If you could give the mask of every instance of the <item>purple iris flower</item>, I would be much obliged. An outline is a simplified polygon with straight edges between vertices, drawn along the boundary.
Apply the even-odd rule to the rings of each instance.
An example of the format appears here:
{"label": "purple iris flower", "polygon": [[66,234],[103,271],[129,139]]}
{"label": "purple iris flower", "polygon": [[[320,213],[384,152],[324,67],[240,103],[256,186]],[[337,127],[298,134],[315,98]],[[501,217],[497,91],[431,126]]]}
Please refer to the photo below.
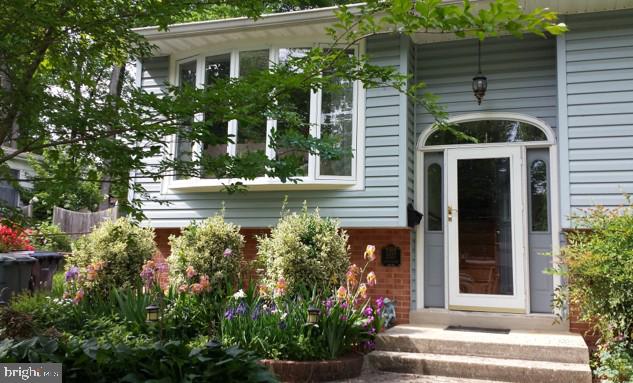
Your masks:
{"label": "purple iris flower", "polygon": [[373,311],[371,307],[369,306],[367,306],[364,311],[363,313],[366,317],[370,317],[373,313]]}
{"label": "purple iris flower", "polygon": [[65,275],[65,279],[67,282],[76,279],[79,273],[79,268],[75,266],[72,266],[66,273]]}
{"label": "purple iris flower", "polygon": [[232,308],[230,308],[225,311],[224,318],[230,321],[231,320],[232,320],[235,315],[235,310]]}
{"label": "purple iris flower", "polygon": [[247,306],[243,303],[245,302],[241,302],[238,306],[235,311],[235,314],[239,316],[244,315],[247,311]]}

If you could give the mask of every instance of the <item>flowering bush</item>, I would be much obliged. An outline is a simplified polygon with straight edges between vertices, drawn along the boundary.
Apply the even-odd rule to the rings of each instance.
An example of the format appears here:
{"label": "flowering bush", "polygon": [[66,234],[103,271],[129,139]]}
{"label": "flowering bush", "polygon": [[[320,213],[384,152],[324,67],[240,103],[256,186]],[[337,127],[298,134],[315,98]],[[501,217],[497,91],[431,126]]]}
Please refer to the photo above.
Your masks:
{"label": "flowering bush", "polygon": [[6,252],[22,250],[34,250],[33,246],[31,246],[29,239],[25,232],[19,229],[0,224],[0,252]]}
{"label": "flowering bush", "polygon": [[[103,295],[113,288],[130,287],[140,286],[141,282],[139,271],[146,260],[151,259],[157,250],[154,240],[155,235],[153,229],[140,227],[126,218],[121,218],[115,221],[107,221],[103,223],[91,233],[74,242],[72,256],[67,263],[68,272],[75,266],[85,272],[87,286]],[[96,278],[98,272],[100,278]]]}
{"label": "flowering bush", "polygon": [[274,291],[279,280],[283,279],[285,286],[292,295],[300,291],[302,287],[309,286],[320,292],[330,291],[340,283],[349,265],[348,236],[345,231],[340,229],[338,221],[328,218],[321,218],[318,212],[309,213],[305,207],[300,214],[287,214],[283,216],[268,236],[258,238],[258,248],[259,256],[264,264],[266,272],[263,282],[270,291]]}
{"label": "flowering bush", "polygon": [[[350,266],[346,284],[336,289],[332,289],[333,296],[315,294],[308,300],[290,294],[285,288],[285,282],[282,278],[275,283],[275,293],[271,295],[265,286],[259,289],[251,288],[246,292],[239,290],[229,300],[222,322],[222,340],[225,345],[237,344],[241,348],[253,351],[267,358],[277,359],[308,360],[333,359],[355,350],[369,350],[373,348],[373,340],[376,333],[381,331],[383,327],[382,311],[383,307],[382,297],[372,302],[368,297],[368,289],[377,283],[376,273],[370,272],[365,276],[368,266],[374,259],[373,246],[369,246],[366,252],[367,261],[364,267]],[[316,323],[308,323],[309,310],[318,310],[319,314]]]}
{"label": "flowering bush", "polygon": [[[205,278],[210,286],[223,285],[227,280],[234,284],[239,278],[240,269],[242,258],[242,251],[244,244],[244,238],[239,232],[239,226],[225,222],[223,217],[218,215],[207,219],[199,224],[193,223],[185,228],[180,236],[170,236],[171,254],[168,260],[172,282],[178,286],[189,285],[195,278],[200,285]],[[201,285],[191,286],[195,289],[201,289]],[[204,279],[200,279],[203,275]]]}

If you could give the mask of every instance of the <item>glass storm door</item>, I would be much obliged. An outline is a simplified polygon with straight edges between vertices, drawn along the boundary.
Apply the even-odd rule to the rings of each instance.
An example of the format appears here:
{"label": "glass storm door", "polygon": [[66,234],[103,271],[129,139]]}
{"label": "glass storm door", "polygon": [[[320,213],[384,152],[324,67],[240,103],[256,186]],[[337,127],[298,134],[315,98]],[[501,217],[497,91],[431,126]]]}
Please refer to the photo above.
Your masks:
{"label": "glass storm door", "polygon": [[455,310],[508,312],[525,312],[526,304],[524,264],[524,221],[522,205],[523,198],[521,152],[520,147],[492,147],[484,148],[447,149],[447,216],[449,272],[449,308]]}

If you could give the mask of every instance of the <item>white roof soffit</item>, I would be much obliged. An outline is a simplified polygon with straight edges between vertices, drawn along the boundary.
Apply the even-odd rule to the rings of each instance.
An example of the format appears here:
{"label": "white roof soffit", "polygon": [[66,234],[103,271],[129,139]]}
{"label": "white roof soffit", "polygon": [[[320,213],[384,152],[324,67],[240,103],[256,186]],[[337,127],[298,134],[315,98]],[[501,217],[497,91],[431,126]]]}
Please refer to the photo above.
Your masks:
{"label": "white roof soffit", "polygon": [[[171,25],[167,31],[161,31],[155,26],[134,29],[158,47],[158,54],[170,54],[178,52],[190,51],[216,45],[229,45],[234,42],[255,41],[272,45],[279,42],[302,38],[315,42],[327,42],[328,38],[325,32],[325,28],[335,22],[334,7],[323,8],[264,15],[256,21],[245,17],[241,18],[225,19],[177,24]],[[556,11],[563,15],[606,11],[633,8],[633,0],[519,0],[524,9],[530,11],[536,8],[548,8]],[[429,43],[457,39],[452,34],[428,33],[421,32],[412,38],[417,43]],[[492,0],[472,0],[476,7],[484,7]],[[461,4],[463,0],[444,0],[446,4],[456,3]],[[352,10],[360,4],[349,5]]]}

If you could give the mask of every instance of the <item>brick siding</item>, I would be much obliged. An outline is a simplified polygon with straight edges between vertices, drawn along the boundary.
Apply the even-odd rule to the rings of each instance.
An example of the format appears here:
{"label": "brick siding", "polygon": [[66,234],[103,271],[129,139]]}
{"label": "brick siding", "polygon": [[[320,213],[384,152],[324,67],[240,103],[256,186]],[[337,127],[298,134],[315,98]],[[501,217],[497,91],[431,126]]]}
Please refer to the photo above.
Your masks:
{"label": "brick siding", "polygon": [[[378,297],[388,297],[396,302],[397,324],[409,324],[409,314],[411,297],[410,293],[411,289],[410,268],[411,255],[410,242],[411,230],[407,228],[401,229],[346,229],[349,239],[351,262],[360,266],[364,265],[363,254],[366,246],[370,244],[376,246],[376,252],[377,258],[367,270],[376,272],[378,285],[368,290],[373,300]],[[241,233],[245,238],[245,246],[243,252],[244,257],[247,261],[255,259],[257,255],[257,244],[256,237],[269,233],[269,229],[263,228],[242,228]],[[397,267],[380,265],[380,253],[382,248],[391,244],[401,247],[401,264]],[[156,241],[161,256],[168,257],[170,250],[168,238],[171,234],[178,234],[180,229],[156,229]]]}

